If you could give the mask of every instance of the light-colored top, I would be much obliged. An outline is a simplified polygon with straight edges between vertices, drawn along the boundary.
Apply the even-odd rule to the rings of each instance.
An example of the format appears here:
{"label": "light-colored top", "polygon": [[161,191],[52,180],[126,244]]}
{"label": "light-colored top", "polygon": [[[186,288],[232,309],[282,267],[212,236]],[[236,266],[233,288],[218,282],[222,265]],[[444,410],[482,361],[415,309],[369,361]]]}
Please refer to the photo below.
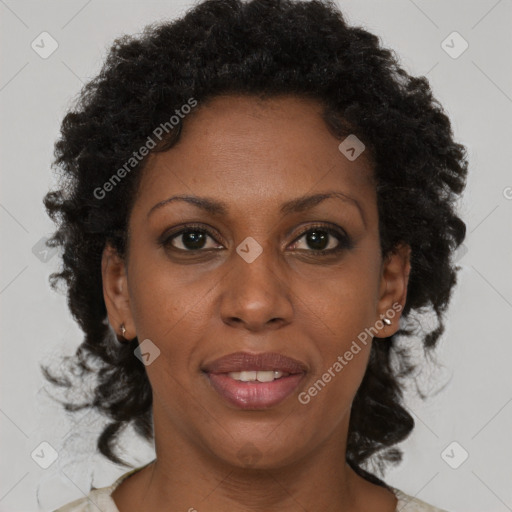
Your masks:
{"label": "light-colored top", "polygon": [[[120,512],[111,496],[115,489],[121,482],[134,473],[146,467],[143,466],[132,470],[119,477],[111,486],[91,490],[87,497],[82,498],[63,506],[53,512]],[[395,512],[448,512],[435,507],[414,497],[408,495],[400,490],[390,486],[398,501]]]}

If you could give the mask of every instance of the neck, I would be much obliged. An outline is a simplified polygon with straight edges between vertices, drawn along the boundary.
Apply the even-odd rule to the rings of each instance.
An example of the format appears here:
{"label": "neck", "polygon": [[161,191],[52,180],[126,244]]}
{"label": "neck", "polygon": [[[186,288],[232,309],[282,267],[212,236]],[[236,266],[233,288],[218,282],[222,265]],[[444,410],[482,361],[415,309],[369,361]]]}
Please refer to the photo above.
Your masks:
{"label": "neck", "polygon": [[340,431],[334,432],[330,439],[312,453],[306,453],[292,461],[277,463],[261,459],[251,467],[243,467],[239,464],[231,464],[181,436],[165,434],[159,431],[155,422],[155,439],[165,441],[156,444],[157,460],[145,469],[145,479],[139,483],[144,488],[140,508],[148,511],[164,509],[207,512],[232,511],[271,512],[275,511],[318,510],[345,512],[356,510],[357,494],[363,479],[355,473],[345,461],[346,424],[340,425]]}
{"label": "neck", "polygon": [[[271,512],[277,511],[318,510],[346,512],[355,510],[354,481],[359,478],[345,462],[327,473],[318,469],[322,467],[317,459],[309,461],[298,461],[293,464],[276,469],[256,469],[233,467],[218,468],[213,472],[205,466],[192,471],[184,472],[177,463],[157,459],[153,465],[147,488],[144,510],[162,510],[165,503],[171,510],[196,510],[202,512],[232,511]],[[154,508],[148,508],[149,502],[154,503]]]}
{"label": "neck", "polygon": [[394,495],[384,487],[370,482],[356,473],[345,460],[347,432],[349,417],[343,419],[333,433],[320,445],[315,446],[304,431],[304,445],[314,446],[314,450],[298,453],[295,446],[292,454],[277,454],[284,441],[277,443],[250,466],[241,462],[235,454],[216,451],[198,444],[192,433],[177,428],[171,432],[167,425],[160,425],[155,415],[156,461],[122,483],[112,496],[121,512],[143,511],[150,512],[164,510],[211,512],[284,512],[302,510],[321,510],[327,512],[360,512],[366,510],[379,510],[383,512],[394,512],[397,500]]}

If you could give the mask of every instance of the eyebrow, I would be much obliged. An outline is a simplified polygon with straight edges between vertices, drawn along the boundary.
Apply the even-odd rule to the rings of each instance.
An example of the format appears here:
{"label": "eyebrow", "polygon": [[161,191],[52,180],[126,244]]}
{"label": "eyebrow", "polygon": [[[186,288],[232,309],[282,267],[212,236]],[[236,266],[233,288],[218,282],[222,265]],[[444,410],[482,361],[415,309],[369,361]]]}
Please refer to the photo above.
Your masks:
{"label": "eyebrow", "polygon": [[[303,196],[290,200],[282,204],[280,210],[283,215],[288,215],[292,213],[301,212],[311,208],[329,198],[336,198],[353,205],[358,209],[366,228],[366,222],[364,212],[359,202],[354,198],[344,193],[336,191],[327,192]],[[157,203],[148,211],[147,218],[155,211],[175,201],[184,201],[206,211],[212,215],[227,216],[229,209],[228,205],[221,201],[212,198],[187,195],[175,195]]]}

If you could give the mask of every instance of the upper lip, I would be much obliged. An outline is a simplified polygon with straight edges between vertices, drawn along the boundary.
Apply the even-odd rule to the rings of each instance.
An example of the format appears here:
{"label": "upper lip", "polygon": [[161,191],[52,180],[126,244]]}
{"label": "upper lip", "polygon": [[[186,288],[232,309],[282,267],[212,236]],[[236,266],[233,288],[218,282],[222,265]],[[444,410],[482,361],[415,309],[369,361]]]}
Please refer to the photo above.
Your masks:
{"label": "upper lip", "polygon": [[202,368],[205,372],[213,374],[246,371],[257,371],[270,370],[293,374],[305,373],[308,370],[306,364],[301,361],[283,355],[278,353],[270,352],[257,354],[253,354],[246,352],[235,352],[217,359],[212,362],[207,364]]}

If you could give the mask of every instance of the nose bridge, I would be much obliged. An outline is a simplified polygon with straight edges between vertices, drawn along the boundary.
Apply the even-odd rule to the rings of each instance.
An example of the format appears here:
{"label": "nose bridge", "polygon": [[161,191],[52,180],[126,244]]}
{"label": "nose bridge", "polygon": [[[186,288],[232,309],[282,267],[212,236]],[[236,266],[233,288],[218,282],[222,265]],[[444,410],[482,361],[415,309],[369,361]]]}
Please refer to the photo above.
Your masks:
{"label": "nose bridge", "polygon": [[231,269],[226,279],[222,297],[221,314],[224,321],[229,324],[243,324],[251,330],[257,330],[262,328],[267,324],[283,324],[291,321],[292,307],[289,297],[289,292],[281,266],[282,262],[278,252],[267,244],[261,244],[252,237],[248,237],[237,246],[236,251],[232,256]]}

